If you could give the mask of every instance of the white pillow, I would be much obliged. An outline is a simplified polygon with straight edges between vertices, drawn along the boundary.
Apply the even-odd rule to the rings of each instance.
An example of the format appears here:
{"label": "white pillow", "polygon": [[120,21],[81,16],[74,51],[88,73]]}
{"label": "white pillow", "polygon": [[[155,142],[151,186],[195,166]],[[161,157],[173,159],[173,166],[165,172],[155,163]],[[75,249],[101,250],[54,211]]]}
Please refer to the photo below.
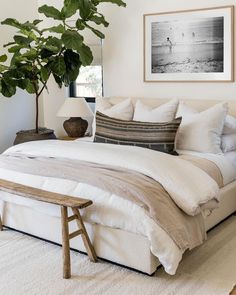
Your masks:
{"label": "white pillow", "polygon": [[125,120],[129,121],[133,119],[134,109],[131,98],[128,98],[119,103],[114,105],[109,102],[107,98],[98,98],[96,101],[96,111],[98,111],[110,117],[118,119]]}
{"label": "white pillow", "polygon": [[176,113],[176,118],[180,117],[184,117],[188,115],[198,114],[200,112],[195,109],[187,105],[183,102],[180,102],[178,106],[178,109]]}
{"label": "white pillow", "polygon": [[221,103],[214,106],[202,112],[198,113],[196,110],[186,106],[184,103],[179,103],[179,109],[176,116],[182,116],[182,121],[177,135],[176,144],[176,150],[187,150],[200,152],[207,153],[222,154],[221,145],[221,138],[224,124],[228,109],[227,103]]}
{"label": "white pillow", "polygon": [[150,122],[169,122],[174,120],[178,105],[178,100],[172,100],[158,107],[154,108],[151,107],[143,103],[142,101],[138,100],[136,103],[135,108],[133,121]]}
{"label": "white pillow", "polygon": [[236,151],[236,134],[227,134],[222,136],[222,145],[221,143],[223,153],[224,153],[232,151]]}
{"label": "white pillow", "polygon": [[[108,98],[100,97],[96,99],[96,105],[95,114],[98,111],[110,117],[112,117],[118,119],[130,121],[133,118],[134,108],[131,98],[128,98],[119,103],[114,105],[110,103]],[[96,120],[95,115],[94,118],[92,126],[92,131],[93,137],[95,136],[96,128]]]}
{"label": "white pillow", "polygon": [[224,127],[223,132],[223,134],[236,134],[236,118],[230,115],[227,115],[226,118]]}

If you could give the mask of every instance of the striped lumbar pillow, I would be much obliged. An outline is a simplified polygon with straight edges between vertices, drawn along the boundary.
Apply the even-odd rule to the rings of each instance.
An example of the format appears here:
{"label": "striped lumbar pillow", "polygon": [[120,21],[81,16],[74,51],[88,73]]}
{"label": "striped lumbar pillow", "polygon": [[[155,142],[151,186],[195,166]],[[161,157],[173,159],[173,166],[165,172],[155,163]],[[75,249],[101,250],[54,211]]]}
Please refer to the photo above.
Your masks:
{"label": "striped lumbar pillow", "polygon": [[177,154],[174,149],[175,145],[175,137],[179,126],[181,122],[181,118],[178,118],[170,122],[160,123],[156,123],[133,121],[128,121],[112,118],[105,115],[97,111],[96,116],[96,131],[95,135],[94,142],[115,144],[126,145],[130,145],[148,148],[159,151],[172,154]]}

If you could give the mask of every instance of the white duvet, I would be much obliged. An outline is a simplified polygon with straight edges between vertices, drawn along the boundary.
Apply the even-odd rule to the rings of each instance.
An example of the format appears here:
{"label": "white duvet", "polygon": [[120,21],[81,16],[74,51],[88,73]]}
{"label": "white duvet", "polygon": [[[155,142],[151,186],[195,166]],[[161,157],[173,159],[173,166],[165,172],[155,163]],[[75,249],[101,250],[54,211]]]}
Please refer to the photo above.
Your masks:
{"label": "white duvet", "polygon": [[[37,156],[58,157],[74,159],[116,166],[131,169],[149,176],[161,183],[173,199],[187,214],[192,215],[198,214],[201,210],[201,205],[209,201],[218,197],[219,189],[215,181],[203,171],[183,159],[154,151],[137,147],[101,144],[95,143],[72,141],[73,142],[52,140],[48,141],[31,142],[15,146],[7,150],[4,154],[16,153],[20,153]],[[25,174],[4,169],[0,169],[0,178],[60,193],[92,199],[95,204],[85,210],[84,217],[87,221],[101,224],[107,226],[118,228],[146,236],[150,242],[150,248],[153,254],[157,257],[164,267],[166,272],[173,275],[175,273],[183,254],[165,231],[154,222],[151,218],[147,216],[142,208],[129,201],[107,192],[87,184],[79,184],[72,181]],[[37,202],[37,206],[35,206],[36,201],[31,200],[18,197],[13,197],[6,193],[1,193],[0,197],[6,201],[18,203],[36,208],[51,215],[59,216],[59,211],[57,207],[43,203]]]}

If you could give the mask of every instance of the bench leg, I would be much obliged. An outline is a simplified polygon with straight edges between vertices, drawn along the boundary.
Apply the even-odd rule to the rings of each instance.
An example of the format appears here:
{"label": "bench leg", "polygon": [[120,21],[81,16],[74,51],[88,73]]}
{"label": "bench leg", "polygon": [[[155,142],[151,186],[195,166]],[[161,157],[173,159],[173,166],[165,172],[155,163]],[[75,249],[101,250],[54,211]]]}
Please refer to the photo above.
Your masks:
{"label": "bench leg", "polygon": [[61,214],[62,232],[62,241],[63,259],[63,278],[68,279],[71,277],[71,270],[70,251],[69,235],[68,216],[68,208],[64,206],[61,206]]}
{"label": "bench leg", "polygon": [[72,208],[72,210],[74,214],[77,218],[75,219],[80,230],[81,228],[82,232],[82,238],[86,249],[89,257],[92,262],[97,262],[97,257],[93,246],[91,243],[90,239],[88,235],[85,227],[81,216],[79,210],[76,208]]}
{"label": "bench leg", "polygon": [[0,216],[0,231],[3,231],[3,227],[1,218],[1,214]]}

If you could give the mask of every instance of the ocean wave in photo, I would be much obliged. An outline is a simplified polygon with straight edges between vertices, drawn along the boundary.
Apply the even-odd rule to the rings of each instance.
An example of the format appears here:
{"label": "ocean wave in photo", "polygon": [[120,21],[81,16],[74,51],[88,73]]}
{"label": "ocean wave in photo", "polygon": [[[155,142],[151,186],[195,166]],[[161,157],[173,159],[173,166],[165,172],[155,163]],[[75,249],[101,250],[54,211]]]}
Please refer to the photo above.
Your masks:
{"label": "ocean wave in photo", "polygon": [[174,73],[178,72],[191,73],[218,72],[223,72],[224,47],[224,21],[223,17],[214,17],[212,18],[204,18],[195,20],[181,21],[180,20],[168,22],[158,22],[152,23],[152,73]]}

